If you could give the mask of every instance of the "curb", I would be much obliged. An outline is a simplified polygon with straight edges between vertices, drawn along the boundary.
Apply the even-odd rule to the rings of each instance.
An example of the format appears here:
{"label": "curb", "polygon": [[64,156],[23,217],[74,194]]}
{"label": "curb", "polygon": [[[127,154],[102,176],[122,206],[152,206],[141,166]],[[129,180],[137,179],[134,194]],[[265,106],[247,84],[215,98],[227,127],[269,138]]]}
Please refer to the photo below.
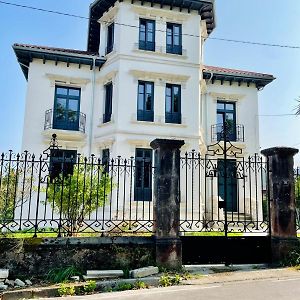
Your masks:
{"label": "curb", "polygon": [[[60,285],[55,285],[55,286],[35,288],[29,288],[25,289],[15,290],[4,292],[0,296],[0,300],[17,300],[22,299],[45,298],[49,298],[60,297],[57,291]],[[146,277],[148,278],[126,279],[119,279],[100,281],[96,281],[96,291],[101,291],[106,288],[113,288],[120,284],[125,283],[129,283],[134,284],[135,282],[142,281],[148,285],[154,287],[158,287],[159,283],[159,277]],[[77,287],[82,287],[87,283],[85,282],[81,283],[70,283],[70,285]]]}

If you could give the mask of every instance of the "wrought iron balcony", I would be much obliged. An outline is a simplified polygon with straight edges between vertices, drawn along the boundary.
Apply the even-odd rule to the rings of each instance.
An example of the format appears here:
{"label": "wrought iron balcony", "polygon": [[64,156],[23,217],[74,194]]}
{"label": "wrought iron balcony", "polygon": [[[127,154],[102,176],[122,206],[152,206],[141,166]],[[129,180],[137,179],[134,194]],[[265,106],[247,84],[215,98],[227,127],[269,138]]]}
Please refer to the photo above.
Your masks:
{"label": "wrought iron balcony", "polygon": [[45,117],[44,130],[51,129],[56,129],[74,131],[78,131],[84,133],[85,133],[86,121],[86,116],[84,113],[73,111],[75,110],[65,110],[61,111],[50,109],[45,112]]}
{"label": "wrought iron balcony", "polygon": [[244,125],[233,125],[227,124],[226,129],[226,131],[223,124],[216,124],[211,126],[211,138],[212,142],[216,142],[223,141],[225,140],[225,136],[227,141],[236,142],[244,142]]}

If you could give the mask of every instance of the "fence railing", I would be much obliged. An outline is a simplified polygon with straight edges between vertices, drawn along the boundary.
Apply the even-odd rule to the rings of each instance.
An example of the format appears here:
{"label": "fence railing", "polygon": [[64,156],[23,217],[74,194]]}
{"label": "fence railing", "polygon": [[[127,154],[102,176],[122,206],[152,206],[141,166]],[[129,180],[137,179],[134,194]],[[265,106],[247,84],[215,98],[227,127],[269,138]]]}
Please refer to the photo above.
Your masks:
{"label": "fence railing", "polygon": [[199,154],[193,151],[184,155],[181,159],[181,219],[180,230],[187,233],[196,231],[201,232],[222,232],[250,234],[248,233],[268,234],[269,228],[269,215],[268,188],[267,163],[260,155],[255,155],[247,158],[241,157],[236,157],[226,160],[226,168],[225,161],[221,158],[211,157],[207,155],[203,157]]}
{"label": "fence railing", "polygon": [[300,232],[300,167],[298,167],[294,169],[295,183],[295,193],[296,211],[296,221],[297,231]]}
{"label": "fence railing", "polygon": [[134,158],[125,159],[118,157],[108,162],[94,156],[87,158],[79,156],[72,158],[54,158],[48,154],[44,154],[37,157],[27,152],[15,154],[11,151],[0,156],[0,236],[5,235],[31,233],[34,237],[39,233],[52,233],[58,236],[69,236],[89,234],[117,234],[122,232],[135,233],[151,233],[153,224],[153,208],[152,201],[144,198],[137,185],[138,176],[153,175],[153,167],[142,161],[136,162]]}

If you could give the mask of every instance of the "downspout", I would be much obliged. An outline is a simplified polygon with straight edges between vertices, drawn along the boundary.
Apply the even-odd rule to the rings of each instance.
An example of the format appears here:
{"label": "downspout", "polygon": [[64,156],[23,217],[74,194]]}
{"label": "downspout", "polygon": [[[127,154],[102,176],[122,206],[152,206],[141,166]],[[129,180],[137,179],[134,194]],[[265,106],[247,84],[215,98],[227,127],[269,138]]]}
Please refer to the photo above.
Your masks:
{"label": "downspout", "polygon": [[92,148],[93,134],[94,116],[94,110],[95,92],[96,73],[96,57],[93,57],[93,62],[92,81],[92,91],[90,109],[89,113],[90,117],[89,131],[88,140],[88,156],[90,157],[92,153]]}

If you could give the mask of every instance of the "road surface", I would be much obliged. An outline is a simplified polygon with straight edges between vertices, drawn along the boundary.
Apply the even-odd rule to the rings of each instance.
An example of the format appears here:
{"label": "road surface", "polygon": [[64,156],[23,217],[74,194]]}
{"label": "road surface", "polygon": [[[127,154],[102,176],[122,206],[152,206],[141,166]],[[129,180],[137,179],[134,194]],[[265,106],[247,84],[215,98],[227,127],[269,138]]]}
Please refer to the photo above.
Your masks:
{"label": "road surface", "polygon": [[228,300],[292,300],[300,300],[300,276],[298,278],[269,279],[238,282],[232,282],[216,284],[181,286],[177,286],[166,288],[155,288],[147,290],[139,290],[118,292],[92,295],[68,298],[70,297],[64,298],[64,300],[112,300],[118,299],[131,300],[200,300],[213,300],[217,299]]}

